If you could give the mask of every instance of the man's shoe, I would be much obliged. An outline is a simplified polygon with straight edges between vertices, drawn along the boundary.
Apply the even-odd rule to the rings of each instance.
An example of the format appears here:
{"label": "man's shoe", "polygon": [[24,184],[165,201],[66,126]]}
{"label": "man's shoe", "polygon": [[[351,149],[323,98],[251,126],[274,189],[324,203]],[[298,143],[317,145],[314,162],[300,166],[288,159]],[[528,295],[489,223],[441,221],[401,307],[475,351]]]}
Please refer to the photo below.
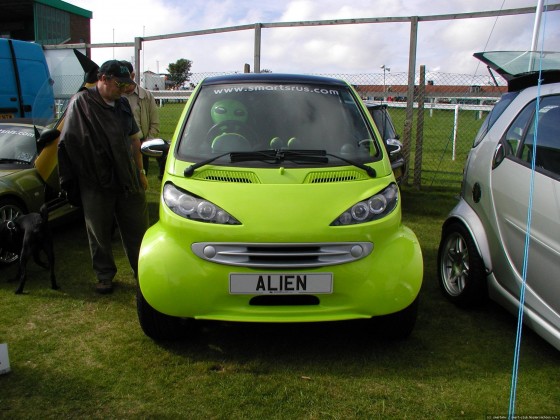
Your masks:
{"label": "man's shoe", "polygon": [[113,292],[113,286],[112,281],[100,281],[96,286],[96,291],[101,294],[109,294]]}

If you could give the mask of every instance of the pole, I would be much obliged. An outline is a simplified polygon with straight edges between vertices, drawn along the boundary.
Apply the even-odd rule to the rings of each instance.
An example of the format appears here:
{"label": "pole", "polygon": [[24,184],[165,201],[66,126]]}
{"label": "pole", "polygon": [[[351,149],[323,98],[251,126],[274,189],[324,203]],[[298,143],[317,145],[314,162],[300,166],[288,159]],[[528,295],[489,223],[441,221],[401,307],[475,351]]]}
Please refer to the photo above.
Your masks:
{"label": "pole", "polygon": [[413,184],[418,190],[421,186],[422,163],[423,149],[424,121],[425,88],[425,80],[426,78],[425,65],[421,65],[420,68],[418,90],[417,101],[416,138],[416,142],[414,160],[414,167]]}
{"label": "pole", "polygon": [[255,33],[254,38],[254,73],[261,73],[261,33],[262,24],[256,23],[254,29]]}
{"label": "pole", "polygon": [[538,0],[537,7],[535,14],[535,20],[534,25],[533,34],[530,51],[537,51],[538,47],[538,40],[541,21],[544,5],[544,0]]}
{"label": "pole", "polygon": [[[133,66],[136,71],[135,72],[135,81],[139,86],[142,79],[142,77],[140,77],[144,74],[139,70],[140,68],[140,52],[143,48],[142,43],[143,38],[137,37],[135,37],[134,60],[134,64]],[[144,81],[144,87],[146,86]]]}
{"label": "pole", "polygon": [[454,118],[453,133],[452,154],[452,160],[455,161],[456,155],[456,144],[458,127],[458,123],[459,111],[460,106],[458,103],[455,107]]}
{"label": "pole", "polygon": [[[409,167],[410,161],[411,139],[414,108],[414,92],[415,74],[418,27],[418,16],[411,17],[410,42],[409,55],[408,78],[406,116],[403,134],[403,155],[407,167]],[[406,173],[402,180],[403,184],[408,184],[408,174]]]}

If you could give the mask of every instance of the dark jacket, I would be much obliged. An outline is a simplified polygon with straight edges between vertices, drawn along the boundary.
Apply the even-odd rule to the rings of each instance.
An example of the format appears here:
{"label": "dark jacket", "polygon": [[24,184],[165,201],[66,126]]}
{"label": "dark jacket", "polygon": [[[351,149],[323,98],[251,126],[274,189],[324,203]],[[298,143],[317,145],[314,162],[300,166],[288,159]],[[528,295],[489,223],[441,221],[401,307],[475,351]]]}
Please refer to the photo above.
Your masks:
{"label": "dark jacket", "polygon": [[[112,107],[104,102],[96,87],[80,90],[72,99],[67,110],[61,136],[59,148],[64,148],[72,167],[71,172],[78,177],[81,185],[85,183],[96,188],[108,189],[125,193],[130,192],[137,192],[142,189],[138,176],[138,171],[132,155],[132,149],[129,136],[138,133],[139,130],[135,122],[127,99],[122,97]],[[59,162],[59,175],[62,177],[69,174],[64,162]]]}

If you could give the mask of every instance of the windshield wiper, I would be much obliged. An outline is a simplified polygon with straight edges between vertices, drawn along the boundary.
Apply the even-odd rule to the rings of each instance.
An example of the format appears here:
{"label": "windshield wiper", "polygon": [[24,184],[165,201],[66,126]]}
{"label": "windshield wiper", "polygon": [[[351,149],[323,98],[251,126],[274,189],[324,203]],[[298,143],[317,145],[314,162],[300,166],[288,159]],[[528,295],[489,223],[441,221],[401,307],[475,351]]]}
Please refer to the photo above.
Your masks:
{"label": "windshield wiper", "polygon": [[335,155],[328,153],[324,150],[287,150],[278,149],[274,150],[266,150],[250,152],[231,152],[222,154],[194,164],[185,169],[184,174],[185,177],[191,177],[196,169],[211,163],[221,157],[229,155],[231,163],[235,163],[251,161],[260,161],[274,164],[278,164],[286,161],[290,161],[296,163],[317,163],[324,164],[329,162],[329,156],[343,161],[365,171],[372,178],[376,178],[376,171],[372,168],[366,165]]}
{"label": "windshield wiper", "polygon": [[224,156],[231,154],[232,153],[228,152],[211,158],[191,165],[185,169],[184,174],[185,177],[191,177],[194,173],[195,170],[203,166],[207,165]]}
{"label": "windshield wiper", "polygon": [[31,162],[25,160],[13,158],[0,158],[0,163],[16,163],[31,164]]}
{"label": "windshield wiper", "polygon": [[376,177],[376,173],[375,169],[363,164],[341,157],[337,155],[327,153],[326,156],[330,156],[343,161],[347,163],[365,171],[371,178],[375,178]]}
{"label": "windshield wiper", "polygon": [[324,150],[285,150],[280,149],[276,150],[266,150],[254,152],[233,152],[230,156],[231,162],[240,162],[254,160],[271,161],[271,163],[280,163],[286,160],[296,163],[300,162],[311,163],[328,163],[329,156],[343,161],[365,171],[372,178],[376,178],[376,171],[372,168],[366,165],[332,154],[328,153]]}
{"label": "windshield wiper", "polygon": [[324,150],[287,150],[277,149],[275,150],[266,150],[251,152],[232,152],[230,156],[231,162],[233,163],[249,161],[261,161],[276,164],[286,161],[291,161],[295,163],[301,162],[310,163],[328,163],[328,159]]}

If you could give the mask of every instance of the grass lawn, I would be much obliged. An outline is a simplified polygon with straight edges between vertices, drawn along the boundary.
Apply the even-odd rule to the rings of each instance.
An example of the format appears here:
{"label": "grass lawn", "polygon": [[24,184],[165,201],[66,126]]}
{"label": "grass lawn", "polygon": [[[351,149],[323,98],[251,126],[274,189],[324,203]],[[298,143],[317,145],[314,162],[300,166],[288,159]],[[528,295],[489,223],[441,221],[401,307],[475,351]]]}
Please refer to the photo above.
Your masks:
{"label": "grass lawn", "polygon": [[[453,137],[454,121],[454,110],[432,110],[426,109],[424,115],[423,138],[421,160],[418,164],[415,160],[417,152],[417,110],[414,111],[414,119],[411,134],[409,184],[412,184],[415,167],[421,170],[421,186],[426,187],[445,187],[458,188],[461,182],[464,165],[474,139],[487,114],[480,118],[477,111],[467,111],[463,110],[459,112],[457,122],[457,131],[454,145]],[[406,108],[390,108],[389,111],[397,131],[401,136],[401,141],[404,131]]]}
{"label": "grass lawn", "polygon": [[[118,240],[114,247],[119,268],[115,293],[106,297],[96,294],[84,227],[79,222],[56,229],[55,246],[60,292],[49,289],[48,273],[30,262],[25,295],[14,295],[16,284],[5,282],[17,272],[14,266],[0,269],[0,343],[8,343],[12,372],[0,376],[0,418],[75,418],[350,419],[354,418],[437,419],[457,418],[484,419],[487,414],[506,415],[508,411],[516,320],[494,303],[470,312],[455,307],[442,297],[436,285],[435,263],[441,223],[455,203],[456,188],[423,190],[403,189],[403,219],[418,235],[424,253],[425,273],[417,325],[410,338],[401,342],[384,341],[364,333],[363,322],[347,322],[300,325],[278,325],[205,323],[202,333],[188,342],[164,344],[153,342],[142,333],[136,317],[135,283]],[[529,330],[524,328],[519,369],[516,415],[560,414],[560,353]],[[156,221],[159,195],[156,165],[152,161],[149,193],[151,220]]]}

